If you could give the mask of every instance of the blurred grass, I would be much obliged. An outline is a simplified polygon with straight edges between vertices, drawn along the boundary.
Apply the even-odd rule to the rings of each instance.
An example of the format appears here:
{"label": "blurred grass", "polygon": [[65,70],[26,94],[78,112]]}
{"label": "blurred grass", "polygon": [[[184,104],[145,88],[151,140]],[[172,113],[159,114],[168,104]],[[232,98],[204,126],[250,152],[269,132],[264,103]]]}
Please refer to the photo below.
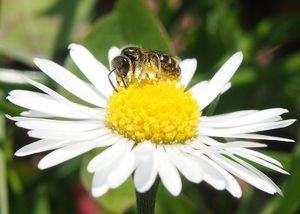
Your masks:
{"label": "blurred grass", "polygon": [[19,1],[17,0],[2,0],[1,11],[0,49],[0,53],[6,56],[32,66],[32,59],[35,57],[40,57],[51,58],[59,51],[64,50],[69,41],[80,37],[81,31],[85,30],[89,13],[94,2],[94,0],[77,1],[69,0],[60,1],[52,0],[42,0],[44,1],[34,0]]}
{"label": "blurred grass", "polygon": [[[34,89],[20,80],[25,76],[35,79],[56,89],[62,90],[38,72],[26,72],[36,70],[32,63],[32,57],[51,58],[60,63],[64,63],[80,75],[67,55],[67,45],[72,42],[84,44],[104,64],[108,65],[107,52],[112,45],[121,47],[130,44],[134,44],[149,48],[163,50],[177,55],[183,58],[194,57],[198,60],[197,72],[191,84],[210,78],[223,62],[236,51],[242,50],[245,58],[239,70],[232,80],[233,87],[221,97],[210,110],[220,113],[244,109],[259,109],[275,107],[282,107],[290,110],[285,118],[299,118],[300,108],[300,28],[299,1],[268,1],[226,0],[222,1],[212,0],[191,1],[175,0],[136,0],[128,1],[124,0],[114,1],[104,0],[70,1],[48,0],[44,1],[30,0],[22,1],[12,0],[1,0],[0,5],[0,67],[5,69],[0,69],[0,110],[3,126],[0,130],[1,141],[0,148],[0,213],[8,212],[8,203],[11,213],[75,213],[78,209],[74,203],[79,196],[74,191],[80,174],[86,188],[90,188],[90,176],[85,169],[87,160],[97,151],[71,161],[49,170],[43,171],[36,170],[36,163],[43,155],[34,155],[27,158],[17,158],[13,156],[15,150],[32,141],[23,130],[16,128],[11,122],[4,120],[3,113],[16,115],[22,110],[5,101],[5,97],[10,90],[18,88]],[[240,200],[235,199],[225,192],[219,192],[204,184],[196,185],[184,182],[182,195],[176,198],[167,193],[164,188],[160,186],[156,211],[163,213],[299,213],[300,194],[299,173],[299,144],[293,143],[267,142],[269,146],[265,153],[281,161],[291,175],[285,176],[263,169],[283,190],[285,197],[270,196],[241,182],[244,194]],[[96,200],[104,213],[135,213],[133,187],[130,180],[121,187]],[[299,126],[297,124],[285,129],[272,131],[270,134],[299,140]]]}

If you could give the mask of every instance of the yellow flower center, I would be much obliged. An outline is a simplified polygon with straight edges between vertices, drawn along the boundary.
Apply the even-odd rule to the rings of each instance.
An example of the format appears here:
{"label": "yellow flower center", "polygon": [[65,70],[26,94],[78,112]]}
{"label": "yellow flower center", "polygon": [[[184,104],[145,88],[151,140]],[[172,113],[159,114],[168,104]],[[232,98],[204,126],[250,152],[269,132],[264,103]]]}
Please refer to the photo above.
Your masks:
{"label": "yellow flower center", "polygon": [[183,86],[179,87],[176,86],[177,82],[172,82],[160,81],[158,82],[150,82],[147,84],[131,84],[127,89],[120,87],[118,88],[118,92],[114,92],[111,96],[108,102],[106,123],[108,127],[125,136],[133,140],[137,143],[147,140],[159,144],[172,144],[183,143],[187,140],[196,136],[196,127],[199,121],[199,117],[201,113],[197,104],[196,100],[192,98],[192,92],[185,92]]}

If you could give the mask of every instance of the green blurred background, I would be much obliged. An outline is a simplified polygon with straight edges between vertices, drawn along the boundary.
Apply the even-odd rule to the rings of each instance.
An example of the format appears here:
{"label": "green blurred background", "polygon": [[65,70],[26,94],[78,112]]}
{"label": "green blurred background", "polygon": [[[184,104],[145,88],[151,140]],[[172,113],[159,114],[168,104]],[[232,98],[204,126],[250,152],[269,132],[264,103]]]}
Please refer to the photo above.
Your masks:
{"label": "green blurred background", "polygon": [[[43,171],[37,170],[37,163],[44,154],[40,154],[19,158],[13,155],[16,150],[34,140],[29,138],[24,129],[16,128],[12,122],[5,119],[4,114],[16,115],[22,110],[6,102],[5,97],[10,90],[18,88],[36,90],[24,82],[20,75],[26,75],[58,90],[62,90],[36,69],[32,62],[32,57],[45,57],[64,65],[76,72],[75,66],[69,60],[67,48],[69,43],[74,42],[87,46],[96,57],[107,65],[107,50],[113,45],[121,47],[128,44],[134,44],[149,48],[163,50],[184,58],[197,58],[198,62],[197,72],[191,84],[211,77],[221,64],[232,54],[239,50],[243,51],[245,58],[239,70],[232,80],[233,86],[220,100],[214,112],[220,113],[244,109],[259,109],[275,107],[289,108],[290,112],[284,118],[298,118],[300,110],[300,0],[200,0],[196,1],[180,0],[121,0],[117,1],[103,0],[0,0],[0,189],[0,213],[32,213],[36,214],[61,213],[135,213],[135,196],[131,179],[119,188],[98,199],[94,199],[89,195],[90,177],[85,168],[87,162],[96,150],[54,168]],[[286,169],[291,175],[287,176],[272,172],[262,168],[283,190],[285,197],[268,195],[240,181],[244,193],[242,199],[235,199],[226,192],[220,192],[203,183],[196,185],[184,181],[182,194],[175,198],[160,187],[158,193],[156,213],[296,213],[300,211],[300,165],[299,127],[297,123],[289,128],[269,132],[270,134],[295,139],[296,143],[265,142],[270,146],[263,152],[281,161]]]}

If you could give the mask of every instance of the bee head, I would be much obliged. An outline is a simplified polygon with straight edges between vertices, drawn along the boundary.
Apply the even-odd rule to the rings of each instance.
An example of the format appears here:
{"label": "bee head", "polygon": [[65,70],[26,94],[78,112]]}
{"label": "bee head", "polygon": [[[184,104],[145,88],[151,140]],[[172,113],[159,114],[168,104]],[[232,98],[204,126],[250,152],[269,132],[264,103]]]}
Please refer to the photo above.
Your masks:
{"label": "bee head", "polygon": [[125,77],[129,71],[130,67],[130,59],[128,57],[120,55],[114,58],[111,63],[112,67],[112,69],[115,73],[117,76],[121,77]]}

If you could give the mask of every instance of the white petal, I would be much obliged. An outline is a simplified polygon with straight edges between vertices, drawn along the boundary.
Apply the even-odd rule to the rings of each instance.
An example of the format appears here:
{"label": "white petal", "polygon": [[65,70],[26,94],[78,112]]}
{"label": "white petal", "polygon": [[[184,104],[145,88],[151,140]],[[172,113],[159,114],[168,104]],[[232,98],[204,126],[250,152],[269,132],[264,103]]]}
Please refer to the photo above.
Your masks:
{"label": "white petal", "polygon": [[126,181],[126,180],[132,173],[136,167],[136,162],[135,157],[133,151],[131,151],[133,144],[132,142],[128,142],[129,146],[128,145],[127,150],[119,165],[109,174],[108,179],[108,184],[110,188],[116,188]]}
{"label": "white petal", "polygon": [[95,172],[95,173],[92,180],[92,195],[95,197],[99,197],[105,194],[109,189],[109,187],[107,183],[107,177],[110,172],[111,172],[112,168],[110,167],[106,167],[106,168],[100,171]]}
{"label": "white petal", "polygon": [[[203,137],[198,137],[198,140],[204,144],[216,146],[217,144],[217,146],[221,144],[223,144],[214,139],[210,137],[206,137],[202,136]],[[204,145],[203,145],[204,147],[206,146]]]}
{"label": "white petal", "polygon": [[177,170],[174,166],[169,160],[163,147],[159,146],[157,149],[158,165],[159,165],[158,172],[160,177],[163,184],[166,188],[172,195],[177,196],[180,194],[182,186],[180,176]]}
{"label": "white petal", "polygon": [[93,118],[97,118],[100,116],[98,115],[103,115],[105,112],[105,110],[101,108],[102,109],[92,108],[85,106],[72,102],[56,92],[48,87],[37,82],[29,79],[27,79],[28,82],[42,91],[49,95],[54,99],[67,105],[78,111],[89,115]]}
{"label": "white petal", "polygon": [[208,122],[219,122],[225,120],[238,118],[243,116],[248,115],[252,113],[258,112],[258,110],[243,110],[241,111],[237,111],[223,114],[211,116],[204,116],[200,117],[201,121]]}
{"label": "white petal", "polygon": [[[225,151],[237,150],[240,151],[240,149],[247,148],[258,148],[267,147],[267,145],[265,144],[258,143],[254,142],[242,141],[235,141],[223,143],[218,143],[217,145],[213,144],[209,141],[205,139],[201,138],[199,139],[203,139],[199,141],[201,142],[192,142],[189,146],[199,151],[199,152],[204,154],[209,153],[221,153]],[[206,146],[206,144],[208,145],[210,146]]]}
{"label": "white petal", "polygon": [[66,105],[53,99],[49,96],[40,93],[32,92],[33,93],[23,91],[23,97],[22,95],[12,96],[8,96],[7,99],[11,102],[19,106],[33,110],[40,111],[43,113],[49,114],[53,116],[69,118],[80,119],[88,118],[88,115],[82,113],[77,111]]}
{"label": "white petal", "polygon": [[122,160],[123,158],[123,156],[115,157],[117,156],[112,156],[111,159],[114,160],[110,162],[100,169],[95,172],[92,183],[92,193],[94,197],[98,197],[104,194],[109,190],[108,177],[118,166]]}
{"label": "white petal", "polygon": [[107,68],[102,64],[98,61],[96,59],[86,48],[80,45],[76,44],[71,44],[70,46],[69,44],[70,54],[71,56],[76,65],[77,65],[82,72],[87,78],[106,98],[110,96],[113,90],[113,89],[108,80],[108,74],[109,72]]}
{"label": "white petal", "polygon": [[135,155],[138,160],[139,161],[143,161],[149,159],[147,158],[151,158],[152,154],[155,152],[156,148],[154,144],[149,141],[145,141],[141,143],[140,143],[135,147],[133,151],[134,151]]}
{"label": "white petal", "polygon": [[175,146],[169,146],[165,148],[169,159],[186,178],[190,181],[195,183],[199,183],[202,181],[203,175],[204,174],[199,164],[192,158],[189,155],[185,154],[174,148],[171,148]]}
{"label": "white petal", "polygon": [[[275,190],[274,193],[279,193],[282,197],[283,195],[283,194],[279,187],[268,177],[263,173],[248,163],[241,159],[233,155],[229,156],[234,160],[240,164],[244,167],[251,171],[251,172],[255,174],[261,179],[268,183],[268,185],[269,185]],[[265,191],[264,189],[263,191]]]}
{"label": "white petal", "polygon": [[[263,144],[254,142],[244,141],[234,141],[226,143],[221,143],[214,139],[210,137],[198,137],[198,140],[202,143],[196,142],[195,141],[195,145],[201,145],[205,147],[203,148],[208,148],[203,144],[209,145],[209,148],[213,149],[213,148],[217,149],[220,148],[227,149],[225,148],[233,149],[245,152],[251,151],[253,150],[245,149],[247,147],[249,148],[254,147],[264,147],[267,145]],[[200,149],[202,149],[201,146]],[[260,152],[259,154],[261,154]]]}
{"label": "white petal", "polygon": [[279,137],[266,135],[256,134],[238,134],[240,135],[231,136],[229,137],[240,138],[257,139],[268,140],[277,141],[292,142],[296,142],[292,139],[285,138]]}
{"label": "white petal", "polygon": [[87,121],[71,121],[53,120],[43,119],[33,118],[35,119],[28,118],[24,119],[19,117],[15,117],[17,120],[16,125],[19,127],[25,128],[27,129],[44,130],[64,131],[71,132],[79,132],[92,130],[97,129],[104,127],[104,126],[103,122]]}
{"label": "white petal", "polygon": [[156,150],[153,144],[149,143],[140,143],[135,147],[134,152],[136,156],[137,163],[137,167],[134,174],[134,181],[135,187],[137,191],[142,193],[148,191],[154,183],[157,176],[158,170],[158,163],[157,159]]}
{"label": "white petal", "polygon": [[209,148],[220,149],[227,149],[242,148],[256,148],[265,147],[268,145],[254,142],[242,141],[233,141],[231,142],[221,143],[217,145],[211,147]]}
{"label": "white petal", "polygon": [[15,155],[18,156],[25,156],[33,154],[50,150],[60,148],[69,144],[70,144],[70,141],[66,140],[62,141],[53,140],[49,139],[43,139],[29,144],[21,148],[15,152]]}
{"label": "white petal", "polygon": [[86,139],[81,138],[71,139],[60,140],[54,139],[42,139],[35,142],[29,144],[19,149],[15,154],[17,156],[24,156],[46,151],[56,149],[77,143],[83,140],[87,141],[91,144],[94,144],[94,147],[102,147],[111,145],[114,142],[108,141],[113,135],[111,134],[105,134],[107,135],[98,136],[96,139],[94,135],[90,136],[86,136],[84,138]]}
{"label": "white petal", "polygon": [[[193,94],[193,96],[196,100],[200,98],[199,97],[197,94],[201,94],[205,93],[208,89],[209,85],[209,81],[202,81],[196,84],[190,89],[188,90],[191,91]],[[229,82],[221,89],[220,94],[223,94],[224,93],[231,88],[231,83]]]}
{"label": "white petal", "polygon": [[22,107],[36,111],[39,111],[48,115],[52,115],[52,116],[69,118],[76,119],[85,119],[90,118],[90,115],[78,111],[66,104],[53,99],[53,98],[48,95],[40,93],[22,90],[15,90],[10,92],[10,96],[7,97],[8,100],[13,103]]}
{"label": "white petal", "polygon": [[276,166],[266,161],[251,155],[243,153],[237,152],[233,152],[237,155],[244,158],[259,164],[263,166],[278,172],[285,174],[290,174],[284,170],[283,169]]}
{"label": "white petal", "polygon": [[226,189],[235,197],[240,198],[242,196],[242,192],[241,188],[239,184],[233,176],[231,175],[225,170],[215,163],[210,159],[205,156],[202,156],[202,158],[203,158],[215,168],[220,173],[221,173],[226,181]]}
{"label": "white petal", "polygon": [[111,133],[113,132],[109,129],[104,127],[96,130],[94,130],[78,132],[55,131],[51,130],[34,130],[28,131],[28,135],[31,137],[40,139],[44,138],[51,139],[63,140],[64,139],[73,139],[77,140],[80,139],[84,140],[88,138],[94,138],[107,134]]}
{"label": "white petal", "polygon": [[[276,137],[272,136],[257,134],[229,134],[231,135],[227,135],[226,138],[235,138],[252,139],[256,139],[267,140],[280,141],[291,142],[295,142],[294,140],[280,137]],[[215,134],[214,137],[223,137],[222,133],[221,135]]]}
{"label": "white petal", "polygon": [[197,164],[198,163],[202,169],[203,173],[203,180],[218,190],[222,190],[226,188],[226,183],[224,178],[222,174],[209,162],[207,162],[207,161],[202,153],[198,151],[191,148],[184,148],[184,150],[185,150],[192,155],[198,158]]}
{"label": "white petal", "polygon": [[41,160],[38,165],[39,168],[41,169],[45,169],[59,164],[73,158],[78,156],[89,151],[95,147],[94,145],[89,145],[89,142],[82,142],[78,143],[61,148],[50,153],[43,158]]}
{"label": "white petal", "polygon": [[89,88],[87,84],[70,72],[64,68],[57,64],[49,60],[48,60],[36,58],[35,57],[34,62],[42,71],[67,90],[74,95],[87,102],[95,105],[101,107],[106,107],[106,101],[96,93],[90,88]]}
{"label": "white petal", "polygon": [[209,84],[207,88],[207,90],[203,91],[203,93],[195,94],[193,95],[197,98],[198,104],[201,110],[202,110],[214,100],[221,92],[224,87],[230,80],[241,63],[243,58],[243,53],[239,52],[235,54],[229,59],[225,63],[214,76],[209,82]]}
{"label": "white petal", "polygon": [[225,151],[238,150],[244,148],[258,148],[267,147],[267,145],[265,144],[258,143],[254,142],[240,141],[235,141],[231,142],[221,143],[217,145],[209,146],[202,146],[205,144],[211,145],[212,144],[205,142],[207,141],[204,141],[200,142],[193,142],[190,146],[195,149],[204,154],[209,153],[221,153]]}
{"label": "white petal", "polygon": [[220,94],[223,94],[231,88],[232,85],[229,81],[226,85],[225,83],[225,86],[221,89]]}
{"label": "white petal", "polygon": [[105,168],[117,159],[124,155],[125,152],[127,147],[127,140],[118,136],[116,136],[112,139],[108,139],[109,141],[114,142],[118,141],[119,142],[112,145],[112,146],[106,149],[98,155],[93,158],[89,163],[87,167],[87,170],[91,173],[101,170],[104,168]]}
{"label": "white petal", "polygon": [[288,119],[290,120],[287,120],[272,122],[254,124],[237,127],[218,129],[212,128],[202,127],[200,122],[198,130],[200,135],[215,136],[227,137],[229,135],[240,134],[257,132],[281,128],[286,127],[294,123],[297,120],[292,119]]}
{"label": "white petal", "polygon": [[20,113],[21,116],[30,117],[45,118],[52,117],[52,115],[40,112],[41,111],[30,110],[28,111],[24,111]]}
{"label": "white petal", "polygon": [[250,155],[253,156],[254,156],[267,161],[276,165],[282,168],[283,167],[281,163],[278,161],[262,153],[252,150],[243,148],[238,148],[240,149],[235,149],[237,150],[241,153],[245,153]]}
{"label": "white petal", "polygon": [[256,187],[257,188],[262,190],[268,193],[273,194],[277,192],[277,189],[270,183],[253,172],[241,165],[236,162],[233,161],[220,155],[215,155],[209,154],[209,156],[221,166],[231,173],[232,174],[244,180],[248,183]]}
{"label": "white petal", "polygon": [[115,135],[117,134],[113,132],[109,132],[111,133],[101,135],[101,136],[96,138],[92,140],[91,139],[91,144],[95,143],[95,147],[103,147],[110,146],[114,144],[120,140],[120,135]]}
{"label": "white petal", "polygon": [[200,93],[206,90],[207,86],[209,85],[209,81],[204,80],[206,81],[201,81],[196,84],[189,89],[189,91],[190,91],[194,94],[192,95]]}
{"label": "white petal", "polygon": [[[241,188],[240,187],[238,183],[234,178],[232,175],[231,175],[217,164],[206,156],[198,153],[194,154],[201,160],[199,161],[203,162],[202,166],[207,164],[207,166],[203,168],[208,170],[204,171],[209,174],[210,174],[210,177],[219,180],[219,182],[212,182],[212,180],[208,177],[205,181],[215,188],[219,190],[223,190],[223,185],[221,181],[223,178],[225,182],[226,182],[225,187],[234,197],[240,198],[242,194]],[[210,170],[215,170],[216,172],[211,174]],[[212,175],[215,174],[214,176]]]}
{"label": "white petal", "polygon": [[275,121],[281,118],[276,116],[278,116],[284,113],[288,112],[288,110],[280,108],[275,108],[271,109],[268,109],[260,111],[259,111],[238,117],[224,119],[219,121],[210,121],[208,116],[206,121],[201,121],[202,126],[219,128],[230,127],[239,126],[243,125],[256,124],[260,122],[264,122],[266,121],[270,122],[270,118],[271,119],[275,117],[276,119]]}
{"label": "white petal", "polygon": [[197,64],[197,60],[195,59],[186,59],[182,61],[181,61],[180,65],[181,73],[181,82],[187,87],[194,74],[196,70]]}

